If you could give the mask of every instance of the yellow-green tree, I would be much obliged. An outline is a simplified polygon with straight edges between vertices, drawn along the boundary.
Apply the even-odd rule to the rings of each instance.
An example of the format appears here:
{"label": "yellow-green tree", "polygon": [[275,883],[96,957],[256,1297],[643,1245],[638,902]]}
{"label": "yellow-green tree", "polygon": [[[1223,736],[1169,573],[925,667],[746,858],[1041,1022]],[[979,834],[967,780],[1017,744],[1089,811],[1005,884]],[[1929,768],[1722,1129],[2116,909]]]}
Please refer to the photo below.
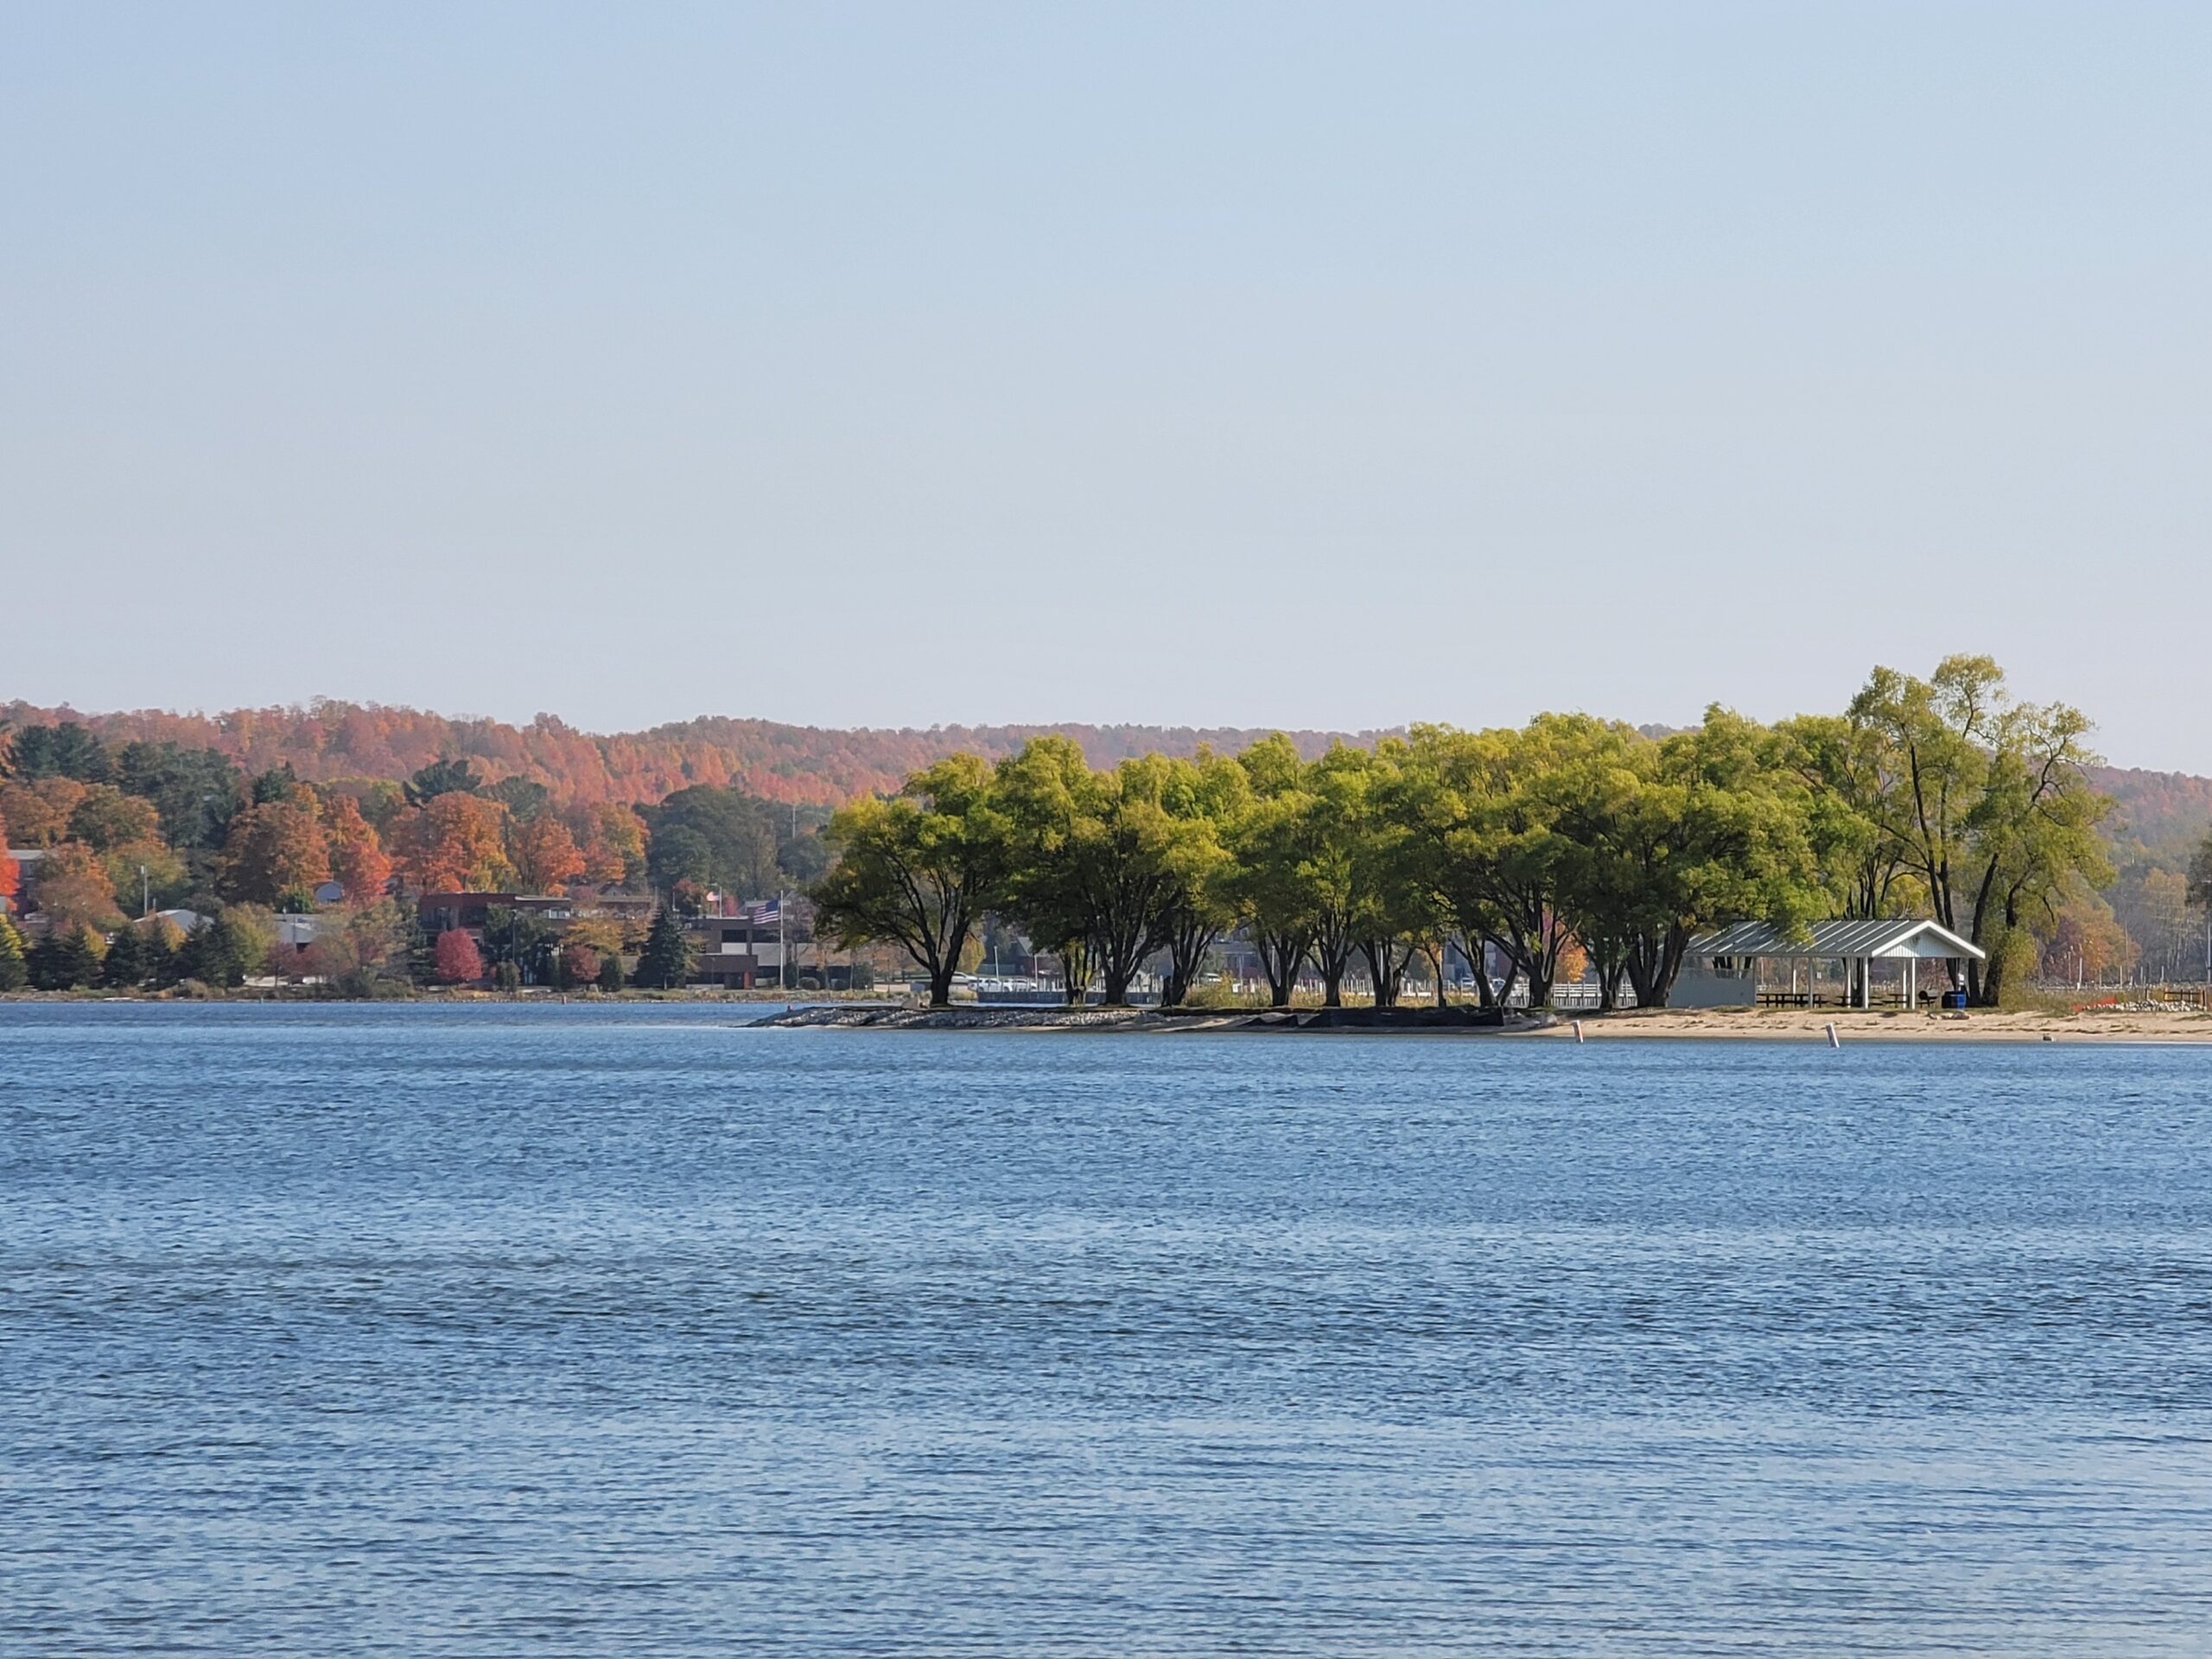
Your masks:
{"label": "yellow-green tree", "polygon": [[1178,1007],[1188,999],[1206,957],[1238,916],[1227,877],[1234,864],[1228,838],[1253,799],[1246,772],[1234,761],[1204,747],[1194,760],[1172,761],[1162,804],[1181,828],[1171,860],[1171,882],[1163,901],[1162,929],[1169,964],[1160,998],[1162,1007]]}
{"label": "yellow-green tree", "polygon": [[1288,737],[1278,733],[1247,748],[1236,760],[1244,777],[1248,799],[1225,827],[1224,840],[1230,860],[1216,878],[1216,887],[1236,916],[1259,957],[1273,1007],[1287,1007],[1309,954],[1318,904],[1305,851],[1310,806],[1304,762]]}
{"label": "yellow-green tree", "polygon": [[[1109,1006],[1125,1005],[1130,984],[1148,957],[1169,944],[1176,909],[1206,873],[1217,836],[1197,806],[1198,783],[1190,772],[1156,754],[1133,758],[1106,772],[1092,771],[1076,743],[1057,735],[1034,739],[998,768],[996,790],[1012,836],[1004,908],[1035,940],[1058,950],[1065,959],[1088,953]],[[1087,987],[1071,966],[1068,990],[1070,1002],[1080,1001]]]}

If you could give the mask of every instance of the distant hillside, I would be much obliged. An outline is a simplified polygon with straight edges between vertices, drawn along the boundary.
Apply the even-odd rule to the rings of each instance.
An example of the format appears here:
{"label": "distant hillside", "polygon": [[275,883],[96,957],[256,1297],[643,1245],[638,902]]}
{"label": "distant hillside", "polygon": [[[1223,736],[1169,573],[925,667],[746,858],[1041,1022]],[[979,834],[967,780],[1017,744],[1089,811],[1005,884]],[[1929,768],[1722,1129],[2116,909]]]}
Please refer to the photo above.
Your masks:
{"label": "distant hillside", "polygon": [[[560,799],[653,802],[689,784],[734,785],[765,798],[820,805],[896,788],[907,773],[946,754],[967,749],[994,758],[1011,753],[1033,736],[1049,732],[1074,738],[1096,766],[1150,751],[1186,755],[1203,745],[1232,753],[1268,734],[1267,729],[1077,724],[833,729],[715,715],[609,736],[581,732],[550,714],[519,727],[495,721],[454,719],[412,709],[321,702],[305,707],[234,710],[212,715],[155,711],[88,715],[16,702],[0,706],[0,723],[18,724],[79,719],[106,739],[168,741],[222,751],[254,772],[287,763],[312,782],[349,778],[403,779],[440,758],[470,757],[493,780],[517,774],[546,784]],[[2185,855],[2212,826],[2212,779],[2182,773],[2094,767],[2090,781],[2120,803],[2108,834],[2169,857]],[[1378,733],[1291,732],[1301,753],[1316,757],[1334,740],[1371,744]],[[1672,728],[1645,727],[1647,735],[1662,736]]]}
{"label": "distant hillside", "polygon": [[2212,779],[2183,773],[2096,766],[2087,772],[2092,785],[2115,798],[2119,808],[2106,830],[2113,841],[2136,841],[2151,851],[2183,858],[2201,842],[2212,825]]}
{"label": "distant hillside", "polygon": [[[220,750],[255,772],[288,763],[310,782],[353,778],[403,779],[441,758],[469,757],[493,780],[518,775],[544,783],[559,799],[652,802],[690,784],[735,785],[765,798],[822,805],[896,788],[909,772],[950,753],[972,750],[993,758],[1012,753],[1033,736],[1049,732],[1071,736],[1098,766],[1149,751],[1187,755],[1205,743],[1231,753],[1268,734],[1267,730],[1072,724],[887,730],[821,728],[728,717],[705,717],[636,733],[601,735],[581,732],[548,714],[520,728],[497,721],[455,719],[410,709],[320,702],[307,706],[183,715],[156,711],[91,714],[17,702],[0,706],[0,723],[27,724],[73,719],[112,741],[145,740]],[[1301,751],[1316,757],[1338,734],[1291,733]],[[1349,741],[1372,742],[1375,734],[1344,734]]]}

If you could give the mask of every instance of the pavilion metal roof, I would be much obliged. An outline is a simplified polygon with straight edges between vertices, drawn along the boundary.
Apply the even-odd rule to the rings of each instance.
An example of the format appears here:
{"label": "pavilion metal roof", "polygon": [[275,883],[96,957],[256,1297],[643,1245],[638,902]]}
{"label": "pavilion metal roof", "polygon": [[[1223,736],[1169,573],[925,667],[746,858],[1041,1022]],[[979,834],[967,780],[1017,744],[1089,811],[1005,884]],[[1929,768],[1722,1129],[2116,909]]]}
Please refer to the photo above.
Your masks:
{"label": "pavilion metal roof", "polygon": [[1741,922],[1692,939],[1686,952],[1693,957],[1851,959],[1906,957],[1986,959],[1984,951],[1932,920],[1887,918],[1828,921],[1815,924],[1800,935],[1766,922]]}

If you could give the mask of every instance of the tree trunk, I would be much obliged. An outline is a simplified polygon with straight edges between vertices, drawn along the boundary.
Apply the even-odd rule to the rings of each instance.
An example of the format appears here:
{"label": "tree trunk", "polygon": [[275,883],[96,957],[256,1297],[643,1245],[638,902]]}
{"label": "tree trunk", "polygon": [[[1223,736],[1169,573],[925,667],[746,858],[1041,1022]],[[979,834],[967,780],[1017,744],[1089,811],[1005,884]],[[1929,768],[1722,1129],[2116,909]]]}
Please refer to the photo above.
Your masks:
{"label": "tree trunk", "polygon": [[1478,1006],[1486,1010],[1494,1009],[1498,1006],[1498,998],[1490,982],[1487,958],[1489,942],[1484,936],[1472,932],[1464,932],[1459,942],[1462,950],[1468,959],[1477,988]]}
{"label": "tree trunk", "polygon": [[1349,938],[1331,935],[1317,938],[1309,948],[1313,961],[1324,980],[1325,1006],[1333,1007],[1342,1007],[1341,988],[1344,973],[1354,949]]}
{"label": "tree trunk", "polygon": [[1205,957],[1219,937],[1219,928],[1188,921],[1176,929],[1170,943],[1170,969],[1164,989],[1161,1007],[1181,1007],[1190,995]]}
{"label": "tree trunk", "polygon": [[1369,966],[1374,988],[1375,1006],[1378,1008],[1394,1008],[1397,1003],[1397,986],[1400,967],[1395,942],[1386,938],[1361,940],[1358,949]]}
{"label": "tree trunk", "polygon": [[932,967],[930,972],[930,1006],[935,1009],[950,1007],[950,992],[955,967],[951,962],[945,962]]}
{"label": "tree trunk", "polygon": [[1253,938],[1269,986],[1271,1007],[1288,1007],[1299,971],[1306,956],[1306,943],[1303,937],[1288,931],[1269,931],[1255,928]]}
{"label": "tree trunk", "polygon": [[1064,995],[1066,1006],[1076,1008],[1084,1006],[1094,965],[1092,950],[1088,941],[1064,944],[1059,950],[1065,981]]}

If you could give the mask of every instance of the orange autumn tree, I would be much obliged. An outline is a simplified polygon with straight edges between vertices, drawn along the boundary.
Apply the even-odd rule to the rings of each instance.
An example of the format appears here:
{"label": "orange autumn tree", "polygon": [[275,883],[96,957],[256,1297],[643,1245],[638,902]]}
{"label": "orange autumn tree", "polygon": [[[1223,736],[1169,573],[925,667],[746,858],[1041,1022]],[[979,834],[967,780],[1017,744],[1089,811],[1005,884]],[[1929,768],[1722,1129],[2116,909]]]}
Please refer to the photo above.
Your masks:
{"label": "orange autumn tree", "polygon": [[248,807],[233,817],[218,864],[218,887],[226,899],[274,906],[287,894],[309,890],[331,877],[328,842],[311,796],[301,791],[282,798]]}
{"label": "orange autumn tree", "polygon": [[505,810],[499,802],[462,791],[439,794],[407,816],[397,827],[396,851],[404,878],[417,892],[506,891],[515,876],[505,850]]}
{"label": "orange autumn tree", "polygon": [[642,874],[645,867],[646,835],[644,823],[631,808],[613,803],[571,807],[569,816],[573,835],[582,849],[586,880],[602,886],[621,885]]}
{"label": "orange autumn tree", "polygon": [[35,897],[39,910],[48,917],[54,932],[60,935],[82,925],[101,931],[121,924],[113,884],[99,855],[84,842],[68,840],[51,848],[38,866]]}
{"label": "orange autumn tree", "polygon": [[10,845],[4,817],[0,817],[0,913],[13,908],[13,901],[18,891],[17,866],[6,849]]}
{"label": "orange autumn tree", "polygon": [[0,813],[12,827],[12,844],[29,849],[50,848],[67,836],[70,819],[89,791],[86,785],[70,778],[51,777],[30,780],[0,783]]}
{"label": "orange autumn tree", "polygon": [[552,893],[586,873],[587,861],[579,851],[567,826],[550,812],[543,812],[531,820],[513,826],[509,839],[509,858],[522,891],[536,893]]}
{"label": "orange autumn tree", "polygon": [[346,900],[355,904],[369,903],[385,893],[394,867],[375,829],[364,816],[357,801],[348,795],[334,794],[323,800],[321,814],[328,843],[332,878],[342,885]]}

